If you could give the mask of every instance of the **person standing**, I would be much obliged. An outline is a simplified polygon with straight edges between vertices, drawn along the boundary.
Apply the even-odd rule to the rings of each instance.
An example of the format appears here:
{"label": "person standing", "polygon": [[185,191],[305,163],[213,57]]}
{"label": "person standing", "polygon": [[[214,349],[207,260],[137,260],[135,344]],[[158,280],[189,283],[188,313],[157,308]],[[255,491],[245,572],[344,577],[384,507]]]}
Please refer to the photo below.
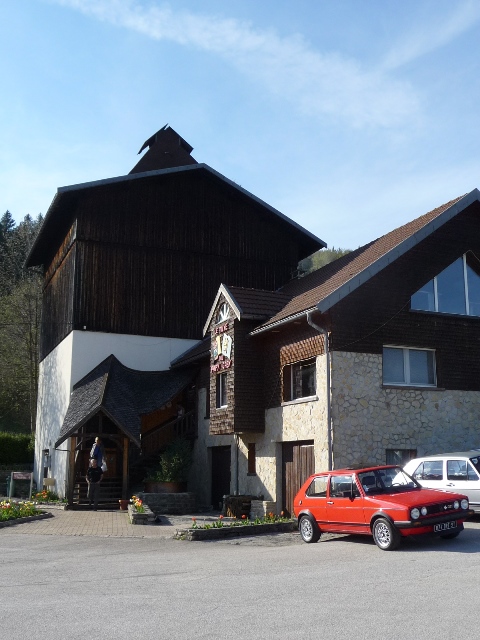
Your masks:
{"label": "person standing", "polygon": [[89,501],[89,505],[92,506],[93,501],[93,509],[96,511],[98,507],[100,484],[103,476],[103,472],[101,468],[98,464],[96,459],[92,457],[91,462],[91,466],[87,469],[86,480],[88,485],[88,489],[87,496]]}
{"label": "person standing", "polygon": [[90,454],[90,458],[96,460],[99,468],[102,468],[102,463],[105,457],[105,450],[102,442],[100,438],[96,437],[91,449]]}

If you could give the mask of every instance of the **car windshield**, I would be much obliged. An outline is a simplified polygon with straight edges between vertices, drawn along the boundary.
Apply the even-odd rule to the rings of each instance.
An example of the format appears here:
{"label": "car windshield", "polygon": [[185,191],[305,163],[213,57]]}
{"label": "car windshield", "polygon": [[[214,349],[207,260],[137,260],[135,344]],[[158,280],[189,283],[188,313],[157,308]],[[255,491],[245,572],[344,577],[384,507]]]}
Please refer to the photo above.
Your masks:
{"label": "car windshield", "polygon": [[420,488],[419,484],[399,467],[385,468],[375,469],[367,472],[359,473],[358,477],[365,492],[368,495],[383,493],[395,493]]}

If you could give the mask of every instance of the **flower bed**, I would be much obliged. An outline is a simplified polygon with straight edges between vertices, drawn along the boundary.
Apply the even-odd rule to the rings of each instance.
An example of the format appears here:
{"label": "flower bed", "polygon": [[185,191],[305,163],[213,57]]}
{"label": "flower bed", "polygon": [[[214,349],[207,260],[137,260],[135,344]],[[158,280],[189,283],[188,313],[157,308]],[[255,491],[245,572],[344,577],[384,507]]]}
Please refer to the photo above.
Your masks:
{"label": "flower bed", "polygon": [[192,518],[193,524],[191,528],[181,531],[177,531],[175,538],[191,541],[208,540],[240,536],[248,536],[269,533],[288,532],[293,531],[296,527],[296,523],[292,520],[288,518],[275,516],[271,513],[262,518],[256,518],[250,521],[245,515],[240,519],[229,522],[225,522],[223,516],[219,516],[218,520],[210,523],[199,525],[196,518]]}
{"label": "flower bed", "polygon": [[134,495],[132,497],[128,506],[128,513],[131,524],[143,525],[153,523],[155,519],[155,515],[147,505],[143,503],[141,499]]}
{"label": "flower bed", "polygon": [[43,512],[36,508],[35,504],[31,502],[17,502],[10,500],[5,500],[0,503],[0,527],[18,523],[26,522],[33,519],[38,519],[47,517],[51,517],[51,515]]}

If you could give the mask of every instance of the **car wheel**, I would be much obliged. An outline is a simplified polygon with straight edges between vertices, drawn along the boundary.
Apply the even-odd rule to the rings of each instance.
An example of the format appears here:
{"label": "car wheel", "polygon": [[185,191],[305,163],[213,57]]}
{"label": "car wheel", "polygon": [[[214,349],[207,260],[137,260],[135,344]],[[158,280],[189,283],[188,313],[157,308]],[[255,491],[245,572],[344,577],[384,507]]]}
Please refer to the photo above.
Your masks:
{"label": "car wheel", "polygon": [[309,516],[301,516],[299,523],[299,528],[300,534],[304,542],[309,543],[314,543],[318,541],[321,535],[321,533],[318,528],[318,527]]}
{"label": "car wheel", "polygon": [[447,539],[447,540],[456,538],[460,533],[460,531],[459,531],[439,536],[443,539]]}
{"label": "car wheel", "polygon": [[383,518],[378,518],[373,525],[373,537],[376,544],[381,550],[393,550],[399,546],[401,539],[400,533],[398,531],[391,522]]}

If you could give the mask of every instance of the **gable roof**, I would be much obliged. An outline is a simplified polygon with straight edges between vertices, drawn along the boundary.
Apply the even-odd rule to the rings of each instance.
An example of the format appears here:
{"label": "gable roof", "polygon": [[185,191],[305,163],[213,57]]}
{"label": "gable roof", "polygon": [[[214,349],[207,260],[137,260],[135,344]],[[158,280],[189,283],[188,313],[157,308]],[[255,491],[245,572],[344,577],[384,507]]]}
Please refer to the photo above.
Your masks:
{"label": "gable roof", "polygon": [[217,306],[219,300],[221,296],[229,303],[235,314],[238,319],[254,319],[263,320],[269,318],[283,307],[289,300],[289,296],[277,291],[273,291],[239,287],[221,284],[218,291],[204,327],[204,334],[207,332]]}
{"label": "gable roof", "polygon": [[480,200],[480,193],[478,189],[455,199],[332,262],[302,278],[291,281],[279,290],[290,299],[283,308],[266,322],[250,333],[254,334],[261,333],[276,325],[288,322],[311,311],[319,311],[323,313],[367,281],[473,203]]}
{"label": "gable roof", "polygon": [[55,447],[57,447],[101,410],[116,424],[119,429],[140,447],[141,415],[156,410],[170,400],[187,386],[194,378],[191,370],[150,372],[133,370],[125,366],[112,354],[98,365],[73,387],[69,406]]}
{"label": "gable roof", "polygon": [[296,234],[301,240],[300,245],[302,257],[309,255],[320,248],[327,247],[325,242],[267,203],[205,164],[201,163],[129,174],[128,175],[62,187],[58,188],[55,196],[43,220],[38,233],[26,259],[25,266],[30,267],[43,264],[52,245],[58,247],[67,234],[76,216],[78,202],[86,192],[93,191],[138,180],[154,180],[174,174],[180,174],[187,175],[192,171],[211,177],[247,198],[270,214],[279,222],[288,225],[292,233]]}

